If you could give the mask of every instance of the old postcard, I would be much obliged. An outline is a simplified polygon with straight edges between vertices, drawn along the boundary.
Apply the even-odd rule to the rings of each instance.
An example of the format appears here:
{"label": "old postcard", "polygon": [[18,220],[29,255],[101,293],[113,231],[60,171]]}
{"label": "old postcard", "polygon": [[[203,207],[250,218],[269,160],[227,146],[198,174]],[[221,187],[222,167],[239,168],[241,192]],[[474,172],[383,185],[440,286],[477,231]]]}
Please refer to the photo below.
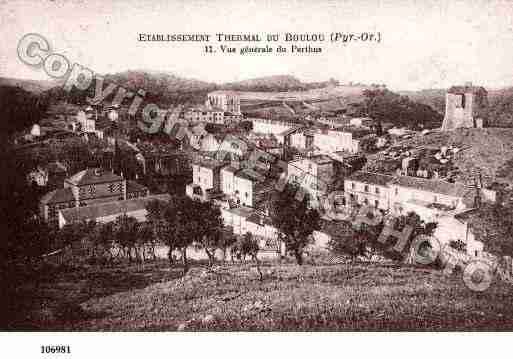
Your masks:
{"label": "old postcard", "polygon": [[507,332],[513,330],[513,275],[513,4],[505,1],[245,1],[83,1],[75,0],[29,1],[0,0],[0,69],[1,203],[0,280],[2,284],[0,329],[7,345],[18,331],[32,332],[30,354],[39,357],[86,355],[70,341],[38,337],[37,332],[181,332],[180,337],[191,338],[191,332]]}

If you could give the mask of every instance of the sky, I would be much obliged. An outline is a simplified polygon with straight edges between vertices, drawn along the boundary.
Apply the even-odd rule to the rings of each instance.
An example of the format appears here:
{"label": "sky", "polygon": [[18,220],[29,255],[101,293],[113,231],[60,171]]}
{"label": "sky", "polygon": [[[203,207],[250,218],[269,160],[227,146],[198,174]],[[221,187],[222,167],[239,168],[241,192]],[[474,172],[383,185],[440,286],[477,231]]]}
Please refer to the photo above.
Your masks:
{"label": "sky", "polygon": [[[179,76],[217,83],[229,82],[270,75],[293,75],[303,81],[323,81],[334,78],[342,82],[383,83],[393,90],[416,90],[430,88],[443,88],[469,81],[490,88],[513,86],[513,3],[502,1],[387,1],[383,0],[323,1],[237,1],[233,0],[159,1],[118,1],[0,0],[0,76],[31,79],[50,79],[45,72],[22,63],[16,56],[17,43],[26,33],[38,33],[47,39],[53,51],[100,74],[139,69],[169,72]],[[214,54],[205,53],[202,43],[138,42],[138,33],[204,33],[257,34],[278,33],[282,36],[286,33],[381,32],[381,43],[354,43],[345,45],[338,43],[309,44],[322,47],[321,54],[307,54],[227,55],[218,51]],[[238,48],[248,43],[231,43]],[[219,46],[216,41],[209,45]]]}

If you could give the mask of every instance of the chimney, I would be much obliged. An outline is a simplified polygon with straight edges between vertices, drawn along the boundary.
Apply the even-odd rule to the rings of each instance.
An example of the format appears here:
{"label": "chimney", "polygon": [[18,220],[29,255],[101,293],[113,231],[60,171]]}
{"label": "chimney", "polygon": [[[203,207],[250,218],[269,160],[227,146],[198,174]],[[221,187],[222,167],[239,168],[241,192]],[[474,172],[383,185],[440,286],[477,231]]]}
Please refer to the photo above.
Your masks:
{"label": "chimney", "polygon": [[465,87],[472,87],[472,82],[471,81],[467,81],[466,83],[465,81]]}

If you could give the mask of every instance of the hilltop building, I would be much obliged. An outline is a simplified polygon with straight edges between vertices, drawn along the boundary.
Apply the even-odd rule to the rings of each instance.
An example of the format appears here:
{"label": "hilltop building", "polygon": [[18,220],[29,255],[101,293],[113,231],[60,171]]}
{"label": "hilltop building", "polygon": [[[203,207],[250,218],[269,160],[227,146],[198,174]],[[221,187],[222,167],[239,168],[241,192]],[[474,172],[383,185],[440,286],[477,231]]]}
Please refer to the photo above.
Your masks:
{"label": "hilltop building", "polygon": [[446,131],[458,128],[480,128],[484,127],[483,112],[487,105],[487,91],[482,87],[476,87],[469,83],[468,83],[464,86],[454,86],[449,89],[446,95],[446,105],[445,114],[441,130]]}
{"label": "hilltop building", "polygon": [[231,113],[235,115],[241,115],[240,106],[240,97],[238,93],[234,91],[214,91],[207,94],[207,106],[217,107],[221,109],[222,111]]}

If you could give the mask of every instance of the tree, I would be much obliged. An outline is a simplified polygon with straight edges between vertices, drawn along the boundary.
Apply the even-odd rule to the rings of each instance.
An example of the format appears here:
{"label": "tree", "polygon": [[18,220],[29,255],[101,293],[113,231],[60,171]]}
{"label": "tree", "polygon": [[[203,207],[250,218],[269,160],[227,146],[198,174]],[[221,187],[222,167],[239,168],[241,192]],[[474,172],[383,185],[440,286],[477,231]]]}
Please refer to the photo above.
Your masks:
{"label": "tree", "polygon": [[401,251],[397,251],[395,247],[399,239],[394,236],[389,236],[383,238],[385,223],[381,222],[379,224],[373,225],[362,223],[354,229],[355,231],[356,240],[362,241],[374,252],[378,252],[388,258],[399,261],[411,259],[411,246],[412,242],[417,236],[421,235],[432,236],[438,224],[434,222],[426,222],[421,219],[419,215],[412,211],[405,215],[401,215],[394,218],[389,222],[386,225],[391,227],[394,231],[401,232],[408,226],[412,228],[411,232]]}
{"label": "tree", "polygon": [[470,223],[472,231],[475,235],[477,240],[483,242],[487,251],[497,256],[508,256],[513,257],[513,243],[512,239],[513,227],[513,203],[509,202],[501,204],[485,204],[474,213],[470,218]]}
{"label": "tree", "polygon": [[253,130],[253,122],[251,121],[242,121],[239,123],[240,129],[241,127],[244,131],[249,132]]}
{"label": "tree", "polygon": [[221,250],[222,250],[224,260],[226,257],[226,253],[228,248],[232,247],[237,241],[237,237],[233,232],[232,230],[224,228],[222,232],[222,236],[221,240],[219,244]]}
{"label": "tree", "polygon": [[156,244],[156,238],[152,228],[151,224],[147,223],[141,223],[138,229],[138,245],[140,246],[142,253],[141,252],[143,261],[146,260],[146,253],[148,253],[154,261],[156,258],[155,250]]}
{"label": "tree", "polygon": [[197,218],[196,209],[199,201],[195,201],[184,195],[176,195],[168,203],[164,212],[165,226],[164,230],[165,234],[164,239],[169,248],[169,256],[171,256],[173,250],[177,249],[181,252],[183,268],[184,275],[188,270],[187,247],[191,245],[197,237],[198,233],[197,221],[203,218]]}
{"label": "tree", "polygon": [[193,205],[196,210],[194,220],[196,222],[195,231],[197,235],[194,244],[196,248],[204,250],[209,259],[209,266],[212,266],[215,260],[215,251],[218,249],[223,249],[224,244],[222,235],[223,221],[219,207],[209,202],[200,202],[194,201]]}
{"label": "tree", "polygon": [[276,192],[271,201],[271,218],[274,225],[278,230],[280,238],[285,244],[288,253],[294,255],[298,264],[302,266],[303,260],[303,253],[305,249],[312,241],[312,232],[320,228],[320,217],[318,211],[308,207],[308,196],[306,193],[301,200],[296,200],[296,194],[299,189],[296,185],[287,184],[283,190]]}
{"label": "tree", "polygon": [[365,237],[363,232],[356,229],[348,222],[341,222],[336,224],[335,230],[331,232],[331,238],[328,244],[329,251],[337,255],[350,256],[353,261],[359,256],[364,256],[367,254]]}
{"label": "tree", "polygon": [[232,262],[235,256],[236,257],[245,261],[246,257],[249,256],[255,261],[259,275],[260,282],[263,280],[263,275],[260,267],[260,263],[258,259],[258,253],[260,249],[258,242],[258,240],[254,238],[250,232],[246,232],[242,237],[239,237],[232,247],[231,252]]}
{"label": "tree", "polygon": [[136,246],[138,231],[139,224],[135,218],[123,214],[116,219],[114,235],[115,241],[120,248],[122,249],[124,256],[128,258],[129,262],[132,262],[132,252],[135,251],[135,258],[139,260],[139,254],[138,254]]}

